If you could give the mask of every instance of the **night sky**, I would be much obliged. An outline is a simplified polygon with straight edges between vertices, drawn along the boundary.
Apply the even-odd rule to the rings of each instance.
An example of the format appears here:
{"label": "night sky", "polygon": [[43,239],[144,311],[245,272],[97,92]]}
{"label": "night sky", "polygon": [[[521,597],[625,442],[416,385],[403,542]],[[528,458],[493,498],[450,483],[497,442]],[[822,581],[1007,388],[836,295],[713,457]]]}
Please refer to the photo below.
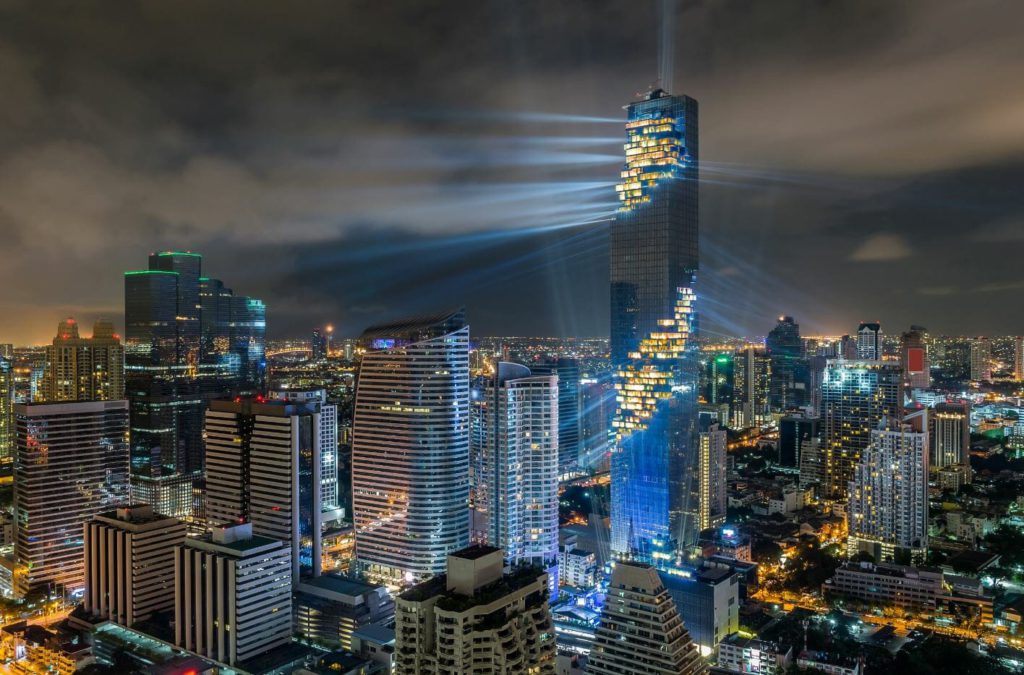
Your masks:
{"label": "night sky", "polygon": [[[657,79],[659,16],[654,0],[440,0],[65,2],[0,0],[0,342],[48,342],[62,316],[122,318],[122,271],[145,267],[149,251],[174,248],[204,253],[204,273],[267,302],[270,337],[299,336],[329,321],[349,335],[382,318],[465,304],[476,335],[607,335],[607,224],[621,163],[623,106]],[[763,335],[781,312],[794,315],[805,331],[849,332],[859,320],[880,320],[889,333],[916,323],[945,334],[1024,333],[1024,38],[1024,2],[984,0],[709,0],[682,2],[677,18],[674,91],[696,97],[701,104],[702,268],[698,280],[704,328],[729,335]]]}

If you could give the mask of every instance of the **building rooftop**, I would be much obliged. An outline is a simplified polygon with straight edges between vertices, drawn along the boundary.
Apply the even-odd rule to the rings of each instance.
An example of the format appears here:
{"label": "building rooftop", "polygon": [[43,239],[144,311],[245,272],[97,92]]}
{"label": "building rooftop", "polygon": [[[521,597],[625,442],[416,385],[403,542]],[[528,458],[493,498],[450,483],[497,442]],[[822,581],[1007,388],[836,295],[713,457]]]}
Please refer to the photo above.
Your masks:
{"label": "building rooftop", "polygon": [[500,548],[484,545],[474,545],[450,554],[453,557],[469,560],[476,560],[501,550]]}
{"label": "building rooftop", "polygon": [[340,594],[353,596],[357,596],[377,590],[379,586],[361,581],[357,579],[334,574],[325,574],[301,582],[298,590],[302,591],[304,586],[310,586]]}

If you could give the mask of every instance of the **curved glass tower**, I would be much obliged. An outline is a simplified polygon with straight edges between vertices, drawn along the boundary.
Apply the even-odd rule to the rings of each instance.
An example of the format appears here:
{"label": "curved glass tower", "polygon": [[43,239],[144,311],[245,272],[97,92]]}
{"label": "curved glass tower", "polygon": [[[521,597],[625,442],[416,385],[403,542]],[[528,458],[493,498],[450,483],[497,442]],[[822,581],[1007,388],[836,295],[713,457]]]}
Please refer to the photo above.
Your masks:
{"label": "curved glass tower", "polygon": [[611,229],[610,247],[611,312],[610,345],[615,377],[617,409],[615,421],[616,439],[611,458],[611,548],[617,556],[652,561],[670,559],[676,546],[696,540],[694,517],[697,455],[694,284],[698,263],[698,152],[697,101],[657,89],[627,107],[625,163],[617,189],[621,205]]}
{"label": "curved glass tower", "polygon": [[357,563],[369,578],[394,585],[404,585],[444,573],[448,554],[466,547],[469,542],[469,330],[462,311],[417,318],[371,327],[360,338],[365,348],[357,381],[353,428],[352,471],[353,504]]}

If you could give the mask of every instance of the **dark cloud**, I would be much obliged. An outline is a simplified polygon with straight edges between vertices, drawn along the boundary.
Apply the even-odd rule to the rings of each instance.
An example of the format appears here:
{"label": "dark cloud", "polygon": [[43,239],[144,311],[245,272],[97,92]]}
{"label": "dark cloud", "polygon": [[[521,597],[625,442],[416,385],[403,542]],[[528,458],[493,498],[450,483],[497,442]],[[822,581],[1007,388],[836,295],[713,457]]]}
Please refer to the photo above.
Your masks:
{"label": "dark cloud", "polygon": [[[43,340],[62,314],[119,314],[122,270],[142,266],[153,248],[203,250],[207,272],[269,302],[272,335],[303,334],[313,322],[336,321],[352,333],[383,315],[466,303],[477,333],[603,334],[607,324],[605,228],[621,154],[621,106],[655,79],[657,16],[655,1],[574,0],[505,2],[415,1],[206,2],[201,0],[77,3],[0,1],[0,340]],[[1014,1],[681,1],[676,38],[676,87],[701,100],[704,326],[711,332],[763,334],[778,313],[794,314],[811,330],[843,330],[865,315],[899,326],[913,322],[952,332],[1023,332],[1014,266],[992,263],[1018,236],[1024,217],[1018,194],[1024,175],[1024,60],[1018,34],[1024,8]],[[986,302],[1019,310],[992,312]]]}

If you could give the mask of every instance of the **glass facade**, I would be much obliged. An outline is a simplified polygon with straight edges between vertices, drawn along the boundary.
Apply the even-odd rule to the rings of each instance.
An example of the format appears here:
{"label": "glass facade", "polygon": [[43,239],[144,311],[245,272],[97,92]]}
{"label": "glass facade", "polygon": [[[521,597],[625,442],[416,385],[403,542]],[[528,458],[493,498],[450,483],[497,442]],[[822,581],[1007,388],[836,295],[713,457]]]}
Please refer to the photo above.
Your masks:
{"label": "glass facade", "polygon": [[12,461],[15,433],[14,428],[13,406],[14,396],[14,380],[13,365],[10,359],[0,355],[0,464],[7,465]]}
{"label": "glass facade", "polygon": [[625,163],[617,190],[621,204],[610,235],[610,352],[616,372],[616,439],[611,458],[611,507],[612,551],[619,556],[646,560],[670,558],[676,546],[695,541],[694,502],[697,453],[696,406],[698,377],[693,335],[695,324],[693,284],[698,266],[698,102],[686,96],[673,96],[658,88],[627,107]]}

